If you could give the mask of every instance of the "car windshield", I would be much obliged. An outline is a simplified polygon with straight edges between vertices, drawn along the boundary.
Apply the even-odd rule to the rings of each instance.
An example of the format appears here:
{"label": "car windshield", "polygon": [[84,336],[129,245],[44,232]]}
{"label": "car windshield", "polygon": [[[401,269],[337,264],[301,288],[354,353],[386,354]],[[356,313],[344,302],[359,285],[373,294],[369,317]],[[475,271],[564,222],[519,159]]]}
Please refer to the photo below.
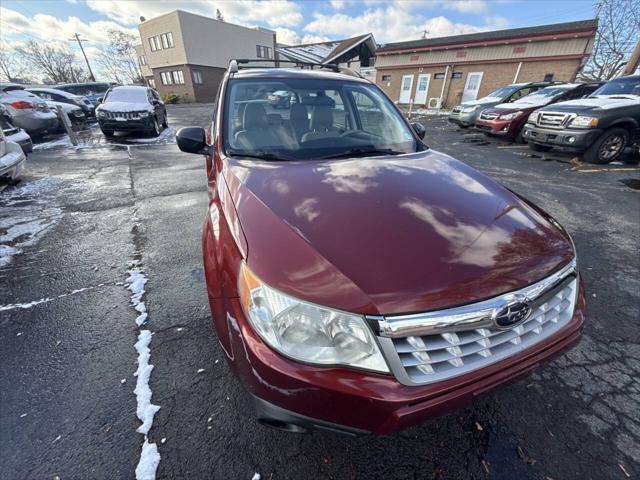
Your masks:
{"label": "car windshield", "polygon": [[507,87],[503,87],[496,90],[484,97],[485,98],[496,98],[501,99],[506,97],[510,95],[515,92],[518,88],[516,87],[509,86]]}
{"label": "car windshield", "polygon": [[145,89],[141,87],[135,88],[120,87],[122,88],[115,88],[109,92],[104,100],[104,103],[109,102],[118,102],[141,103],[148,103],[147,93]]}
{"label": "car windshield", "polygon": [[557,97],[567,92],[570,89],[566,87],[547,87],[542,89],[525,96],[519,99],[514,103],[530,103],[537,104],[544,103],[548,102]]}
{"label": "car windshield", "polygon": [[633,77],[621,78],[610,81],[599,88],[591,94],[591,97],[605,96],[626,95],[640,96],[640,77],[636,76]]}
{"label": "car windshield", "polygon": [[82,96],[86,95],[90,95],[101,94],[105,92],[109,89],[110,85],[106,83],[100,83],[96,84],[89,84],[73,85],[57,87],[57,88],[73,94]]}
{"label": "car windshield", "polygon": [[[230,81],[226,107],[227,115],[224,130],[224,143],[226,154],[241,155],[279,160],[298,160],[415,152],[418,146],[413,134],[394,106],[376,86],[367,83],[332,80],[303,79],[265,80],[236,79]],[[291,93],[291,99],[285,105],[273,103],[269,98],[282,91]]]}

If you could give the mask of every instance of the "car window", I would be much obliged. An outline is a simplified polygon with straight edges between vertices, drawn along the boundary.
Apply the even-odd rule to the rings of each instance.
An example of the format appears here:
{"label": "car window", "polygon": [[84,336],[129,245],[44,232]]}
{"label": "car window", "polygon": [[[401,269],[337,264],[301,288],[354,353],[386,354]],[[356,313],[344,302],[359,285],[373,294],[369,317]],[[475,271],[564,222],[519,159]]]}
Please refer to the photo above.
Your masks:
{"label": "car window", "polygon": [[[415,151],[418,147],[413,134],[395,107],[375,85],[357,82],[311,79],[264,80],[235,79],[230,81],[225,105],[226,121],[223,131],[225,149],[228,154],[242,155],[269,154],[279,158],[312,159],[347,154],[354,149],[365,150],[389,150],[402,153]],[[273,92],[279,91],[292,92],[296,101],[283,105],[273,100]]]}
{"label": "car window", "polygon": [[514,102],[527,95],[539,89],[541,87],[527,87],[519,89],[515,92],[509,97],[508,102]]}
{"label": "car window", "polygon": [[640,96],[640,77],[634,76],[635,77],[630,77],[615,79],[610,81],[599,88],[590,96],[594,97],[599,96],[624,95],[629,95]]}
{"label": "car window", "polygon": [[488,98],[502,99],[509,96],[511,94],[518,88],[516,87],[502,87],[492,92],[483,98],[487,99]]}
{"label": "car window", "polygon": [[140,87],[119,87],[111,90],[104,99],[104,103],[111,102],[119,102],[142,103],[148,103],[148,98],[146,90]]}

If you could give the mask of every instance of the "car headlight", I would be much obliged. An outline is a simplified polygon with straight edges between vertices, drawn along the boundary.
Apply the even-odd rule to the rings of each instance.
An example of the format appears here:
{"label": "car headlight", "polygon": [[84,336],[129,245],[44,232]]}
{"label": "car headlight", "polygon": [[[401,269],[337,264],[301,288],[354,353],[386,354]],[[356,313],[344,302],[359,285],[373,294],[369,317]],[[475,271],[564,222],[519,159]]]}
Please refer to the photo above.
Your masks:
{"label": "car headlight", "polygon": [[139,117],[144,118],[148,117],[150,114],[150,112],[146,111],[142,111],[138,112]]}
{"label": "car headlight", "polygon": [[584,116],[577,116],[571,120],[570,125],[571,127],[582,128],[587,128],[596,127],[598,124],[598,119],[594,117]]}
{"label": "car headlight", "polygon": [[98,111],[97,113],[98,117],[106,117],[106,113],[102,111]]}
{"label": "car headlight", "polygon": [[472,106],[464,107],[462,108],[461,112],[466,113],[474,112],[480,108],[480,105],[474,105],[476,106]]}
{"label": "car headlight", "polygon": [[254,330],[270,347],[288,357],[303,362],[321,365],[343,365],[381,372],[390,372],[373,335],[363,316],[324,307],[307,302],[277,291],[264,283],[243,263],[239,273],[239,288],[241,304]]}
{"label": "car headlight", "polygon": [[522,111],[516,111],[518,112],[513,112],[508,114],[500,115],[500,119],[503,120],[512,120],[516,118],[522,114]]}
{"label": "car headlight", "polygon": [[536,124],[538,120],[540,114],[536,111],[534,111],[534,112],[530,114],[527,120],[528,123],[531,123]]}

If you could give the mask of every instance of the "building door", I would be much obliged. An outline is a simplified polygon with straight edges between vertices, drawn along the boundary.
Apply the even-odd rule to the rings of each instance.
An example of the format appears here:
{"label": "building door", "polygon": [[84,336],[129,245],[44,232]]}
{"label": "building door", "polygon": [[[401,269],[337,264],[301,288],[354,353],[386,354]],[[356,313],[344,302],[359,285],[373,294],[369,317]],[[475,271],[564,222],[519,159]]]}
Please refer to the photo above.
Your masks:
{"label": "building door", "polygon": [[461,103],[468,101],[474,100],[477,98],[483,74],[483,72],[470,72],[467,76],[465,87],[462,96]]}
{"label": "building door", "polygon": [[406,104],[410,103],[411,96],[411,92],[412,88],[414,75],[403,75],[402,78],[400,95],[399,99],[399,103]]}
{"label": "building door", "polygon": [[414,104],[423,105],[427,104],[428,89],[430,78],[430,74],[419,74],[418,77],[418,81],[414,99]]}

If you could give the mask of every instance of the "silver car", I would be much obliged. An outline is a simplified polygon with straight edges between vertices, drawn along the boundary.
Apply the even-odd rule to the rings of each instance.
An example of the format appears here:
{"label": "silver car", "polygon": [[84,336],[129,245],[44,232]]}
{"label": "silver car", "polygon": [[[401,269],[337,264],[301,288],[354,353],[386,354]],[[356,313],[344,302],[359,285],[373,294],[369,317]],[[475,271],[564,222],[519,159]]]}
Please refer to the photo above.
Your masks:
{"label": "silver car", "polygon": [[7,139],[0,128],[0,178],[4,179],[17,180],[24,168],[26,160],[26,155],[18,144]]}
{"label": "silver car", "polygon": [[52,112],[46,103],[42,99],[27,91],[22,86],[14,84],[0,84],[0,102],[5,108],[14,125],[24,129],[32,136],[39,136],[43,134],[47,131],[56,129],[58,123],[58,119],[56,113]]}

